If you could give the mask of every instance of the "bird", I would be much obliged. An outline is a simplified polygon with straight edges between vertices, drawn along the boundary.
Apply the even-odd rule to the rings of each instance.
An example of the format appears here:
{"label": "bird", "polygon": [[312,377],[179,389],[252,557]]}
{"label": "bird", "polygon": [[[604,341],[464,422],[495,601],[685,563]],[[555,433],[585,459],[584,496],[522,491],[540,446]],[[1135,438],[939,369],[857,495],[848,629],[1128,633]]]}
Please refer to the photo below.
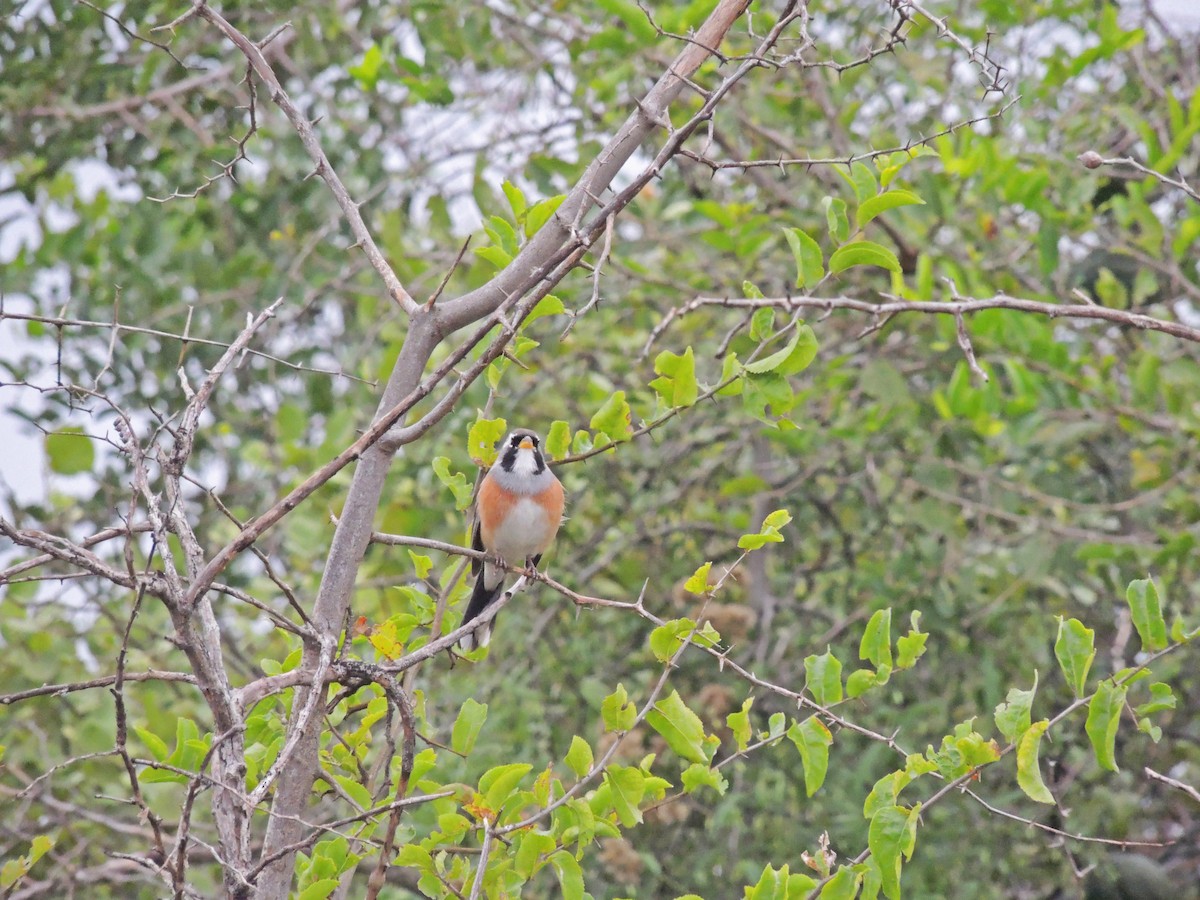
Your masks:
{"label": "bird", "polygon": [[[476,501],[476,514],[472,537],[472,548],[486,553],[490,559],[472,561],[472,572],[477,578],[461,625],[469,624],[502,595],[507,570],[502,566],[535,568],[555,537],[562,520],[565,499],[562,485],[547,465],[538,435],[531,430],[519,428],[512,431],[501,444],[498,458],[481,482]],[[461,637],[458,645],[465,652],[489,645],[495,618]]]}

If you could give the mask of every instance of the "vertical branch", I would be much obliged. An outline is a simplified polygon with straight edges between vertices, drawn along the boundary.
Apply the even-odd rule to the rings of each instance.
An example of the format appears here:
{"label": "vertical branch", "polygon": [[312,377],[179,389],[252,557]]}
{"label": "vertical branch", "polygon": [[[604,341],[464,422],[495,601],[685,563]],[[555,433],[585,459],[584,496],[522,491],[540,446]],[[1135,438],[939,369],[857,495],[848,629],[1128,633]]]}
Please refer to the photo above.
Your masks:
{"label": "vertical branch", "polygon": [[156,860],[161,864],[166,858],[161,827],[162,820],[147,804],[142,793],[136,768],[127,750],[128,721],[124,695],[125,671],[128,646],[133,626],[141,607],[145,592],[145,586],[140,584],[124,631],[117,659],[114,686],[110,689],[115,701],[116,729],[115,744],[117,752],[121,758],[130,782],[134,803],[138,808],[142,817],[150,824],[153,834]]}
{"label": "vertical branch", "polygon": [[[394,849],[395,837],[404,807],[398,804],[406,797],[415,757],[415,740],[416,732],[411,703],[405,691],[392,675],[381,671],[376,675],[376,681],[383,686],[389,700],[389,720],[394,709],[398,712],[404,735],[401,747],[401,764],[396,782],[395,795],[392,799],[393,804],[378,862],[369,879],[365,900],[376,900],[386,881],[386,875]],[[391,733],[391,721],[387,725],[387,732]]]}

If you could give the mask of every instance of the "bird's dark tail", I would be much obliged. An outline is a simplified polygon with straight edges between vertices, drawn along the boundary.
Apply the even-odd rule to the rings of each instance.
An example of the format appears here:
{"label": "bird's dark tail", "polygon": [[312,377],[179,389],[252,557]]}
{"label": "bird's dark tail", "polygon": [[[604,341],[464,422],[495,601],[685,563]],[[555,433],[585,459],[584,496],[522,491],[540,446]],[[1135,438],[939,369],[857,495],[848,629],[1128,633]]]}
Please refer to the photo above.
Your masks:
{"label": "bird's dark tail", "polygon": [[[503,589],[503,578],[492,588],[486,587],[486,566],[478,575],[473,592],[461,624],[465,625],[475,619],[492,603],[499,598]],[[480,625],[473,631],[460,638],[459,647],[464,652],[487,646],[490,642],[494,619],[489,622]]]}

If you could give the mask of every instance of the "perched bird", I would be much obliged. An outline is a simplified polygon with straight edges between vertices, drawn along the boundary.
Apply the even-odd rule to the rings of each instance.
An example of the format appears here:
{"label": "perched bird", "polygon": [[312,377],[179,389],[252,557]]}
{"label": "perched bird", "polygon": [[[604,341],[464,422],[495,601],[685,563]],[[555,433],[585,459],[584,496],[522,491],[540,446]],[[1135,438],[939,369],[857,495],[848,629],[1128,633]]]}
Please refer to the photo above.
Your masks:
{"label": "perched bird", "polygon": [[[502,443],[498,458],[481,483],[476,502],[476,519],[472,539],[472,549],[485,551],[489,556],[510,566],[534,567],[553,540],[561,523],[564,506],[564,489],[546,464],[537,434],[525,429],[515,429]],[[500,597],[504,588],[506,570],[490,561],[473,560],[472,573],[477,575],[473,592],[462,622],[469,623]],[[467,652],[489,644],[494,619],[460,638],[460,648]]]}

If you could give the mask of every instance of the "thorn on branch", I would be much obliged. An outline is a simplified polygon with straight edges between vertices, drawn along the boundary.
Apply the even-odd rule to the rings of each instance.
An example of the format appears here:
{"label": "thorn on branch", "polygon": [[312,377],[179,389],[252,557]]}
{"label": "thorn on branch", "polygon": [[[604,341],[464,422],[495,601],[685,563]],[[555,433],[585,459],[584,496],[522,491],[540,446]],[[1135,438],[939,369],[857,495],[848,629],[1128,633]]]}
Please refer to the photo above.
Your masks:
{"label": "thorn on branch", "polygon": [[984,383],[988,383],[990,379],[986,372],[982,369],[977,360],[967,331],[962,313],[955,311],[957,341],[967,360],[969,367],[973,374]]}

